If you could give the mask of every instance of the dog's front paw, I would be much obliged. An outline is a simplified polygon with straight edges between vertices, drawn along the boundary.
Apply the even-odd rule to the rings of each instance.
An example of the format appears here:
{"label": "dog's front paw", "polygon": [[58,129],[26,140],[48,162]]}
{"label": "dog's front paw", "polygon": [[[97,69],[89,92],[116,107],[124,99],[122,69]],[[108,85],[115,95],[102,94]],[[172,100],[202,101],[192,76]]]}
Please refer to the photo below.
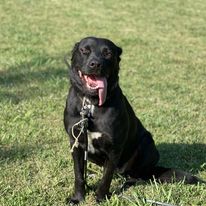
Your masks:
{"label": "dog's front paw", "polygon": [[96,193],[96,202],[99,203],[103,201],[107,198],[108,199],[110,199],[111,195],[111,193],[107,194],[100,193]]}
{"label": "dog's front paw", "polygon": [[81,195],[75,195],[71,197],[68,197],[66,200],[67,205],[77,205],[84,200],[84,197]]}

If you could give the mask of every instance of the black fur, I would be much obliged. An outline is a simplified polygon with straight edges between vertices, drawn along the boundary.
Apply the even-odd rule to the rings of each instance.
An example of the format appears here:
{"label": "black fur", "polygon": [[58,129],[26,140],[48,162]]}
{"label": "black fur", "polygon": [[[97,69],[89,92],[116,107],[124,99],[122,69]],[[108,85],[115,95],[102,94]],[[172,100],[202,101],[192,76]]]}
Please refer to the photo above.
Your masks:
{"label": "black fur", "polygon": [[[136,116],[132,108],[124,95],[118,83],[118,77],[120,57],[123,50],[109,40],[100,38],[91,37],[87,37],[76,43],[72,52],[70,75],[71,85],[64,114],[64,122],[66,130],[70,137],[70,144],[73,145],[74,139],[71,134],[71,129],[74,124],[80,120],[80,112],[82,105],[82,101],[83,97],[87,97],[95,106],[94,114],[90,120],[88,128],[89,132],[98,132],[102,133],[102,137],[98,139],[94,139],[92,143],[95,149],[95,153],[89,153],[89,160],[99,165],[104,167],[103,175],[96,192],[97,201],[102,201],[109,192],[110,185],[114,172],[118,172],[126,176],[148,180],[154,176],[162,181],[171,182],[173,175],[178,180],[183,180],[185,177],[185,182],[190,183],[195,183],[199,180],[190,174],[172,169],[156,166],[159,159],[159,154],[156,148],[151,134],[144,127],[140,121]],[[84,163],[83,158],[84,139],[80,136],[80,146],[74,149],[72,155],[74,162],[75,183],[74,190],[74,196],[69,200],[73,203],[76,204],[83,200],[85,196],[85,186],[83,176]],[[84,74],[89,74],[106,77],[108,85],[107,90],[107,97],[105,102],[102,106],[98,106],[98,96],[97,92],[88,90],[79,76],[78,71],[80,71]],[[88,66],[94,59],[100,66],[92,68]],[[107,51],[106,56],[104,52],[105,47]]]}

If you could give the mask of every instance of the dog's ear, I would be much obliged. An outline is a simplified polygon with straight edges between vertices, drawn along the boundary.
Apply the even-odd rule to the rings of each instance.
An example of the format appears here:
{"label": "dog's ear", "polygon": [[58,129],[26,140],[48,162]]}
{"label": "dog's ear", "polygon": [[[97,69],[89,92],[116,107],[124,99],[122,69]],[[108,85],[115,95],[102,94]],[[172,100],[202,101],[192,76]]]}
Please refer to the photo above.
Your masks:
{"label": "dog's ear", "polygon": [[74,56],[76,53],[79,47],[79,42],[75,43],[75,44],[72,50],[71,55],[72,53],[71,61],[73,61]]}
{"label": "dog's ear", "polygon": [[117,52],[119,56],[122,54],[122,48],[121,48],[117,46]]}
{"label": "dog's ear", "polygon": [[71,60],[72,62],[74,58],[74,56],[75,54],[78,49],[79,43],[78,41],[77,44],[76,42],[71,52],[71,55],[70,54],[70,53],[66,54],[64,57],[65,64],[69,67],[67,68],[71,68],[69,61],[69,57],[71,56]]}
{"label": "dog's ear", "polygon": [[121,48],[117,46],[116,47],[117,55],[119,63],[121,60],[121,58],[120,57],[122,53],[122,48]]}

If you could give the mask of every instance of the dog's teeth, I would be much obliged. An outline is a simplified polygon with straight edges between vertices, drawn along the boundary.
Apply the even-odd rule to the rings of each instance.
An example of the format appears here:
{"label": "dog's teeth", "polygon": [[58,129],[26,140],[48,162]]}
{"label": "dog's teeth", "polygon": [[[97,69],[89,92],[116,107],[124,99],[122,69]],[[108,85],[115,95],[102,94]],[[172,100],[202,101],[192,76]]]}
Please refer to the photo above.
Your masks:
{"label": "dog's teeth", "polygon": [[80,78],[82,78],[82,72],[80,70],[78,71]]}

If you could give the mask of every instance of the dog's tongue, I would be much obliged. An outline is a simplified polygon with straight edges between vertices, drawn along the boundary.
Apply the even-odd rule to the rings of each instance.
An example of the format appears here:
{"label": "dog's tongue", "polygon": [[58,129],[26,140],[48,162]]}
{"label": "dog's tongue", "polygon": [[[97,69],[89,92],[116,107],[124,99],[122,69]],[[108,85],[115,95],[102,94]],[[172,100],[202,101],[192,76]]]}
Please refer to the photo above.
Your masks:
{"label": "dog's tongue", "polygon": [[87,83],[91,90],[92,89],[96,89],[98,90],[99,102],[99,106],[102,106],[104,103],[106,99],[107,93],[107,81],[105,77],[98,77],[91,75],[85,75],[85,79]]}

